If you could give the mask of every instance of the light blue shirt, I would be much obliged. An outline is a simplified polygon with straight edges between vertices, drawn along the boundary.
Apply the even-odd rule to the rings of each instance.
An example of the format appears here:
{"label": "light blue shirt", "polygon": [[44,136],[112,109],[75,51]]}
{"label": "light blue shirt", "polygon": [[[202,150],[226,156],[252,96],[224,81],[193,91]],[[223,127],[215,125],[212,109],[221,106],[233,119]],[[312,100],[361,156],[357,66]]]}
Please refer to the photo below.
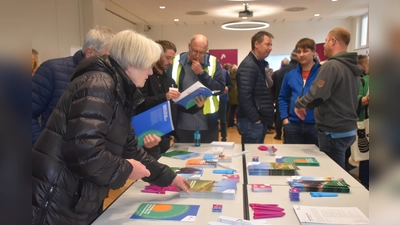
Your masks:
{"label": "light blue shirt", "polygon": [[345,132],[325,132],[327,135],[330,134],[332,138],[341,138],[348,137],[356,135],[357,131],[357,129],[353,130]]}

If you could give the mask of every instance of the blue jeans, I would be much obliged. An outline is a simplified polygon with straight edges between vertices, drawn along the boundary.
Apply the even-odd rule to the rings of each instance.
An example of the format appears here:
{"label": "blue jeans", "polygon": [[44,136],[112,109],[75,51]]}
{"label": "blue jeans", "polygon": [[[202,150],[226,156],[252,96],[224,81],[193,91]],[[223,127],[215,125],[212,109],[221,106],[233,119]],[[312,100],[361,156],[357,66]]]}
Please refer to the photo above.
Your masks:
{"label": "blue jeans", "polygon": [[284,126],[284,143],[287,144],[314,144],[319,147],[318,138],[318,133],[316,129],[315,124],[308,124],[291,122],[287,124],[282,125]]}
{"label": "blue jeans", "polygon": [[345,153],[348,148],[353,144],[356,139],[356,135],[352,136],[340,138],[332,138],[330,134],[327,135],[324,131],[322,131],[318,130],[319,143],[319,147],[320,151],[324,152],[333,160],[344,169],[345,169]]}
{"label": "blue jeans", "polygon": [[242,142],[245,143],[264,143],[264,139],[267,132],[267,125],[262,123],[256,124],[252,123],[246,118],[237,118],[237,125],[239,134],[242,136]]}

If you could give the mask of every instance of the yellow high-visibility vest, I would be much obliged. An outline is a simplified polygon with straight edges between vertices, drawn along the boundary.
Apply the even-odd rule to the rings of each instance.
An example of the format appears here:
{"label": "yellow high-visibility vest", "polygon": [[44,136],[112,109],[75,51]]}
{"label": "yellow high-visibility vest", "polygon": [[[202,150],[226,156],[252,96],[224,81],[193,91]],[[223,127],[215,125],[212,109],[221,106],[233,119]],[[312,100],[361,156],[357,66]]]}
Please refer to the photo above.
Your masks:
{"label": "yellow high-visibility vest", "polygon": [[[203,109],[203,114],[205,115],[214,113],[218,111],[219,109],[219,96],[212,95],[205,101]],[[182,67],[183,66],[179,63],[180,57],[180,55],[176,55],[173,61],[172,68],[172,77],[175,81],[179,89],[179,80]],[[217,62],[217,58],[213,56],[210,55],[209,60],[209,66],[204,69],[212,78],[214,77],[216,70]]]}

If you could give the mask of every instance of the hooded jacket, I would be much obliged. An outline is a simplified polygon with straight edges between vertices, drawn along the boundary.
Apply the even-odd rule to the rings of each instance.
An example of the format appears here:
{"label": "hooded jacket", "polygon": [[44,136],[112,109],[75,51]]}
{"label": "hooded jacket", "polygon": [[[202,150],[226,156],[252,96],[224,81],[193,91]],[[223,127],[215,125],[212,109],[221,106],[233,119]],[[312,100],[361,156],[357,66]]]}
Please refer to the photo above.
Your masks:
{"label": "hooded jacket", "polygon": [[305,120],[301,121],[299,117],[295,114],[294,109],[294,104],[297,98],[301,96],[306,95],[309,91],[312,84],[317,76],[320,66],[320,64],[314,59],[314,64],[311,69],[308,77],[305,84],[303,86],[302,69],[301,64],[297,64],[296,68],[287,72],[283,80],[280,93],[278,99],[279,104],[279,108],[281,120],[288,118],[290,122],[300,123],[301,122],[308,124],[315,124],[314,114],[314,110],[312,109],[307,110]]}
{"label": "hooded jacket", "polygon": [[338,133],[351,131],[357,129],[358,114],[357,116],[358,97],[360,82],[360,76],[362,75],[362,71],[361,67],[357,65],[357,53],[342,52],[331,57],[322,65],[318,74],[307,95],[301,97],[296,100],[295,105],[298,108],[302,108],[311,109],[315,108],[314,113],[317,129],[327,132],[338,132]]}
{"label": "hooded jacket", "polygon": [[108,54],[100,57],[91,57],[82,61],[77,67],[72,77],[72,81],[60,99],[43,132],[32,149],[32,224],[55,224],[59,225],[68,224],[88,224],[95,218],[100,207],[110,188],[117,189],[124,185],[133,168],[129,162],[124,159],[132,158],[141,162],[151,172],[151,176],[142,180],[161,186],[168,186],[176,176],[170,168],[149,157],[143,149],[137,145],[137,141],[130,121],[135,109],[143,100],[141,93],[119,65]]}

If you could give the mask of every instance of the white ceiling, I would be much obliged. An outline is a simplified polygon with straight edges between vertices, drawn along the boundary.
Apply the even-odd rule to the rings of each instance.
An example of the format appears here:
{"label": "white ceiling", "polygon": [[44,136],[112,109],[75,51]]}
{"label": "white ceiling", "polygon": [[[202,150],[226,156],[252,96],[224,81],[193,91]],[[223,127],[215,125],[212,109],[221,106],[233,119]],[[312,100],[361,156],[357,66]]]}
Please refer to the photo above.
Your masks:
{"label": "white ceiling", "polygon": [[[216,24],[220,25],[225,22],[237,20],[242,20],[238,16],[239,11],[244,11],[243,2],[247,2],[249,6],[249,10],[253,12],[252,20],[264,20],[268,22],[300,21],[313,20],[321,20],[349,18],[362,15],[368,12],[369,0],[339,0],[335,1],[329,0],[251,0],[247,1],[231,0],[101,0],[105,5],[106,9],[136,24],[159,25],[176,24],[177,26],[181,25],[200,24]],[[296,12],[288,12],[283,9],[291,7],[306,7],[306,11]],[[205,15],[186,15],[190,11],[203,11],[208,13]],[[317,13],[321,15],[318,18],[313,15]],[[165,9],[159,9],[161,5],[165,6]],[[177,17],[181,21],[173,22]]]}

